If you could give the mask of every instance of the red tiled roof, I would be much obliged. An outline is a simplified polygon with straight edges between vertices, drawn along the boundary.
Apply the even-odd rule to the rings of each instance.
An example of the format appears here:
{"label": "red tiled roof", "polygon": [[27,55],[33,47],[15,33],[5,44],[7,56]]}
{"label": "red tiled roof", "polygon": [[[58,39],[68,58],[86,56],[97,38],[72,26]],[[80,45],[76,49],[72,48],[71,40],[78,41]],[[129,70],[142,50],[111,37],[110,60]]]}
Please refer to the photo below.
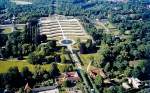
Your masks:
{"label": "red tiled roof", "polygon": [[65,72],[67,73],[63,73],[57,78],[61,79],[59,78],[66,78],[68,80],[79,80],[81,78],[79,77],[77,72]]}
{"label": "red tiled roof", "polygon": [[91,71],[90,69],[90,74],[94,79],[96,75],[99,75],[103,77],[104,78],[106,78],[106,76],[102,69],[92,69]]}

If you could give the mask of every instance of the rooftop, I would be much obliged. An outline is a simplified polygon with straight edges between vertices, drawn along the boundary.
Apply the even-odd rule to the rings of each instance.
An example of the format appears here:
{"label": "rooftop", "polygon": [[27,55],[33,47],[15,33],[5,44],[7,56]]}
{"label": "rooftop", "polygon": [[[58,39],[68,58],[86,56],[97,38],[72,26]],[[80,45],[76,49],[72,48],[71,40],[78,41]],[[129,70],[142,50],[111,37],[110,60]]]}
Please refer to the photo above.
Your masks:
{"label": "rooftop", "polygon": [[32,89],[32,92],[35,93],[59,93],[57,86],[58,85],[53,85],[55,86],[49,86],[37,88]]}

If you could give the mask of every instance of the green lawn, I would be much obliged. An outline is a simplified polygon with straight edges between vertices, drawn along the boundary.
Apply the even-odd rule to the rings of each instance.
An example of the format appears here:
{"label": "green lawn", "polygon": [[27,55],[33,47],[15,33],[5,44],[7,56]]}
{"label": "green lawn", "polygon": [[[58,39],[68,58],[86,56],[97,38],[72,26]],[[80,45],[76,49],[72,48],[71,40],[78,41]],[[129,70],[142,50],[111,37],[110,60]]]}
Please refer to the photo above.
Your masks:
{"label": "green lawn", "polygon": [[102,25],[97,24],[94,26],[98,29],[104,29],[104,27],[100,26]]}
{"label": "green lawn", "polygon": [[7,34],[8,34],[12,32],[11,30],[13,29],[9,28],[5,28],[2,32],[2,33]]}
{"label": "green lawn", "polygon": [[[105,32],[108,34],[115,35],[119,35],[120,33],[120,32],[113,24],[108,21],[106,24],[104,24],[106,28],[107,28],[111,31],[109,32]],[[97,29],[105,29],[102,25],[97,23],[95,26]],[[102,24],[103,24],[103,23],[102,22]]]}
{"label": "green lawn", "polygon": [[57,65],[59,70],[61,73],[65,72],[66,68],[68,68],[69,64],[64,64],[58,63],[58,65]]}
{"label": "green lawn", "polygon": [[112,23],[108,22],[106,22],[108,23],[104,25],[111,31],[107,34],[115,35],[119,35],[120,33],[119,29],[116,28]]}
{"label": "green lawn", "polygon": [[[94,54],[81,54],[80,57],[84,65],[83,64],[83,68],[86,70],[88,65],[89,65],[91,58],[90,60],[91,57],[95,59],[94,60],[95,63],[99,60],[98,57],[97,53],[92,53]],[[92,64],[91,65],[92,67]]]}
{"label": "green lawn", "polygon": [[[1,33],[6,34],[8,34],[12,32],[12,29],[10,28],[7,28],[3,29]],[[22,32],[23,32],[25,28],[23,27],[25,26],[18,26],[17,29],[17,31]]]}
{"label": "green lawn", "polygon": [[96,61],[97,55],[97,53],[93,53],[91,54],[80,54],[80,57],[84,64],[85,63],[86,64],[90,59],[92,56]]}
{"label": "green lawn", "polygon": [[[5,60],[5,61],[0,60],[0,73],[6,73],[10,67],[12,67],[17,66],[20,72],[21,70],[22,72],[23,67],[27,66],[28,68],[29,66],[30,71],[34,72],[35,71],[35,67],[36,65],[29,64],[27,61],[28,60],[19,60],[13,59],[11,60],[10,58],[9,60]],[[48,70],[46,71],[50,70],[51,66],[50,68],[51,65],[49,64],[45,64],[47,65],[41,65],[42,68]]]}
{"label": "green lawn", "polygon": [[[22,60],[12,59],[8,59],[10,60],[6,60],[4,61],[0,60],[0,73],[6,73],[10,67],[14,67],[17,66],[20,72],[21,70],[22,72],[23,67],[27,66],[28,67],[30,71],[35,72],[35,68],[37,65],[30,64],[26,61],[28,60]],[[64,64],[58,63],[58,70],[59,68],[60,72],[64,72],[65,70],[69,65],[68,64]],[[45,65],[40,65],[42,69],[46,69],[44,70],[50,71],[51,67],[51,64],[43,64]]]}

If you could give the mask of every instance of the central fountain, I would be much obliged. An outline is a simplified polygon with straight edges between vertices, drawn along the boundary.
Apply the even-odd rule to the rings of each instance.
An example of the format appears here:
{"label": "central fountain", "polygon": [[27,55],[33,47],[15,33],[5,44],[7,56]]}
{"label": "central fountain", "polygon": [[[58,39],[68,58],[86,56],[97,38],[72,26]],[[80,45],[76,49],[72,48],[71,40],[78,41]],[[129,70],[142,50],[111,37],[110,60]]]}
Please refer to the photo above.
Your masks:
{"label": "central fountain", "polygon": [[70,39],[63,39],[59,41],[60,44],[65,46],[72,45],[76,42],[75,41]]}

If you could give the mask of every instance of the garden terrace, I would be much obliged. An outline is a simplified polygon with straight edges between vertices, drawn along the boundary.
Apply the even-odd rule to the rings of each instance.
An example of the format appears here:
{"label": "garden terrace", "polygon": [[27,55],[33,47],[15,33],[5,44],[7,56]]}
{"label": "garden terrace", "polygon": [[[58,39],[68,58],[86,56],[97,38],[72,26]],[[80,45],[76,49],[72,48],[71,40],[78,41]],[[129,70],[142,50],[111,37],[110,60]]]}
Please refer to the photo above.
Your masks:
{"label": "garden terrace", "polygon": [[45,34],[46,35],[48,40],[59,40],[63,39],[63,35],[69,39],[71,39],[75,40],[79,39],[83,41],[85,41],[90,38],[91,38],[85,31],[78,19],[72,17],[68,17],[57,15],[57,16],[55,15],[53,16],[47,17],[43,17],[39,19],[39,25],[40,33],[41,35]]}

